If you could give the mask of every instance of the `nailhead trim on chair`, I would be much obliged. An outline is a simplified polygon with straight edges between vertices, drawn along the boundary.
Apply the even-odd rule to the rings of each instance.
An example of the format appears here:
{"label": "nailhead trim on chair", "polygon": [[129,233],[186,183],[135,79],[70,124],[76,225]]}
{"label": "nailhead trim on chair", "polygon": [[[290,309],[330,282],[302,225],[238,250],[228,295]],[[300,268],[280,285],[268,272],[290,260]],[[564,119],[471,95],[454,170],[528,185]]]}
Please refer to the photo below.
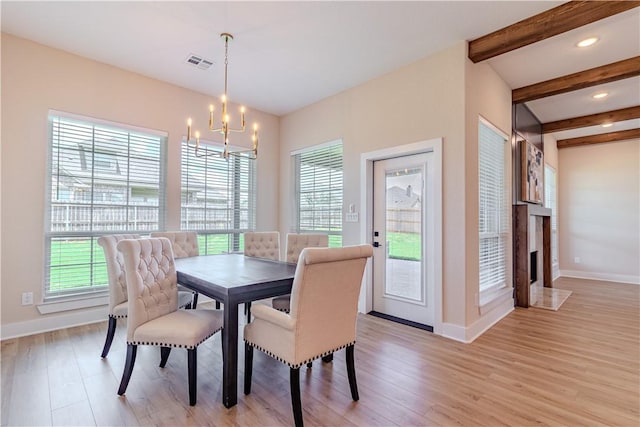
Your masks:
{"label": "nailhead trim on chair", "polygon": [[120,319],[129,317],[126,315],[115,315],[109,314],[109,316],[107,317],[111,318]]}
{"label": "nailhead trim on chair", "polygon": [[351,342],[329,351],[323,353],[306,360],[298,364],[292,364],[288,362],[259,346],[246,340],[245,341],[246,343],[255,348],[259,350],[273,358],[287,365],[291,368],[296,369],[313,361],[317,359],[328,355],[345,348],[351,345],[355,345],[355,341]]}
{"label": "nailhead trim on chair", "polygon": [[171,344],[164,343],[158,342],[148,342],[130,341],[132,342],[127,341],[127,345],[150,345],[167,347],[180,348],[192,349],[196,348],[203,342],[209,338],[222,329],[223,328],[219,328],[196,344],[192,346],[187,346]]}

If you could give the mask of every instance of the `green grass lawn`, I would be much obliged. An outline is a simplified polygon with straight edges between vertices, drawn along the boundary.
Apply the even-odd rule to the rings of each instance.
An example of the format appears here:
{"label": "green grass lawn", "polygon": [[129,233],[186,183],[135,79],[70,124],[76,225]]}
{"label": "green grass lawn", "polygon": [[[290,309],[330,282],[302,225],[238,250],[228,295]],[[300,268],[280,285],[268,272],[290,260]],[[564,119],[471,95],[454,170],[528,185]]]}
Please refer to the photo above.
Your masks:
{"label": "green grass lawn", "polygon": [[[108,280],[103,250],[97,243],[97,239],[83,238],[69,239],[52,240],[50,250],[50,291],[54,292],[77,288],[108,286]],[[409,233],[387,233],[390,258],[417,260],[421,259],[421,242],[419,234]],[[198,241],[201,254],[217,254],[231,251],[235,248],[229,243],[233,236],[228,234],[214,234],[210,235],[198,235]],[[342,235],[329,235],[329,247],[342,247]],[[244,246],[242,233],[239,237],[238,251],[242,251]]]}
{"label": "green grass lawn", "polygon": [[387,233],[387,239],[390,259],[391,258],[413,260],[421,260],[421,235],[418,233]]}

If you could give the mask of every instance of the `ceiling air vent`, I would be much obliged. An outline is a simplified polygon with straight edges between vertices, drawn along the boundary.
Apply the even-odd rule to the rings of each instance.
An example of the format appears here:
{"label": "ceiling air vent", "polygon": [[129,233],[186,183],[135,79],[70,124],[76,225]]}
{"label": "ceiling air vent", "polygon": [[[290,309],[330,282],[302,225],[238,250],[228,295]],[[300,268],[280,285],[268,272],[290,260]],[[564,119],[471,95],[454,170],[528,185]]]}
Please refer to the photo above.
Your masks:
{"label": "ceiling air vent", "polygon": [[185,62],[188,64],[200,69],[205,70],[212,66],[213,65],[213,61],[206,59],[199,55],[191,54],[186,58]]}

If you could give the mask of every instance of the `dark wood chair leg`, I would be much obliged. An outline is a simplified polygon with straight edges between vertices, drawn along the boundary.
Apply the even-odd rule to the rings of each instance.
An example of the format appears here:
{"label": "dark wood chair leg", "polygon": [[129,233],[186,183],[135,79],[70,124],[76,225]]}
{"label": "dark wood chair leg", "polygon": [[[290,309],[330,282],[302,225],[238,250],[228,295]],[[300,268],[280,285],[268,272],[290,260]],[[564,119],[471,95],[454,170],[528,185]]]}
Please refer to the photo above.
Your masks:
{"label": "dark wood chair leg", "polygon": [[244,394],[247,395],[251,393],[252,377],[253,351],[253,347],[245,342],[245,356],[244,354],[245,359],[244,380]]}
{"label": "dark wood chair leg", "polygon": [[103,359],[107,356],[111,346],[114,337],[117,324],[117,319],[111,316],[109,317],[107,334],[101,356]]}
{"label": "dark wood chair leg", "polygon": [[304,423],[303,422],[303,417],[302,410],[300,393],[299,372],[299,368],[290,368],[290,385],[291,399],[294,418],[294,422],[296,427],[302,427]]}
{"label": "dark wood chair leg", "polygon": [[246,322],[247,324],[251,322],[251,302],[248,302],[244,304],[246,305],[245,306]]}
{"label": "dark wood chair leg", "polygon": [[137,346],[135,345],[128,344],[127,349],[126,361],[121,381],[118,392],[118,395],[123,395],[127,388],[132,372],[135,362],[137,351]]}
{"label": "dark wood chair leg", "polygon": [[169,355],[171,351],[171,347],[161,347],[160,351],[161,353],[161,359],[159,367],[164,368],[168,359]]}
{"label": "dark wood chair leg", "polygon": [[332,353],[323,357],[322,356],[322,361],[326,363],[329,363],[333,361],[333,353]]}
{"label": "dark wood chair leg", "polygon": [[191,303],[192,309],[196,309],[197,304],[198,302],[198,298],[199,294],[196,292],[193,293],[192,305]]}
{"label": "dark wood chair leg", "polygon": [[192,407],[196,404],[197,396],[197,348],[188,350],[188,373],[189,395],[189,403]]}
{"label": "dark wood chair leg", "polygon": [[221,332],[221,340],[222,362],[224,366],[225,356],[225,329],[222,329]]}
{"label": "dark wood chair leg", "polygon": [[357,386],[355,369],[354,362],[354,346],[353,344],[346,347],[346,361],[348,377],[352,398],[355,402],[359,400],[359,396]]}
{"label": "dark wood chair leg", "polygon": [[216,301],[215,303],[215,307],[216,309],[220,309],[221,305],[219,301]]}

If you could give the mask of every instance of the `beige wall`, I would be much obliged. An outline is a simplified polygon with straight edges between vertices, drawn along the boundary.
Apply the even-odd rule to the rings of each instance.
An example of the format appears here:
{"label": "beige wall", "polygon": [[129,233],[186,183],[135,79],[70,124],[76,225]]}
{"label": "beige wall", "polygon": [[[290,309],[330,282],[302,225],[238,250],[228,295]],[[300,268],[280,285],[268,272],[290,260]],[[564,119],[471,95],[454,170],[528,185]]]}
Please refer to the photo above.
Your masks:
{"label": "beige wall", "polygon": [[[214,98],[18,38],[2,33],[2,139],[1,192],[2,304],[1,325],[41,318],[35,306],[21,307],[21,292],[33,292],[36,303],[42,299],[44,255],[44,218],[47,151],[47,111],[53,109],[168,132],[167,229],[178,229],[180,224],[180,142],[185,131],[185,120],[189,116],[206,123],[209,104]],[[260,154],[258,162],[257,228],[262,230],[275,229],[278,224],[278,205],[272,202],[278,199],[278,168],[279,117],[248,109],[248,120],[260,122]],[[250,146],[250,136],[232,141],[234,145]]]}
{"label": "beige wall", "polygon": [[[511,94],[509,88],[502,82],[488,65],[472,65],[466,58],[466,43],[462,42],[451,48],[283,117],[281,121],[280,194],[292,195],[290,152],[295,150],[342,138],[344,145],[344,207],[355,204],[358,212],[362,211],[360,195],[364,185],[360,180],[360,154],[392,147],[442,137],[443,142],[443,322],[464,327],[476,321],[479,316],[475,301],[478,285],[477,192],[477,140],[478,114],[481,114],[509,134],[511,126]],[[280,201],[280,232],[287,232],[293,224],[289,197],[282,197]],[[360,223],[345,223],[343,225],[343,241],[345,245],[361,243]]]}
{"label": "beige wall", "polygon": [[[625,281],[640,283],[640,140],[627,141],[569,148],[558,150],[558,182],[560,267],[562,274],[589,278]],[[581,262],[575,263],[575,257],[579,257]]]}

